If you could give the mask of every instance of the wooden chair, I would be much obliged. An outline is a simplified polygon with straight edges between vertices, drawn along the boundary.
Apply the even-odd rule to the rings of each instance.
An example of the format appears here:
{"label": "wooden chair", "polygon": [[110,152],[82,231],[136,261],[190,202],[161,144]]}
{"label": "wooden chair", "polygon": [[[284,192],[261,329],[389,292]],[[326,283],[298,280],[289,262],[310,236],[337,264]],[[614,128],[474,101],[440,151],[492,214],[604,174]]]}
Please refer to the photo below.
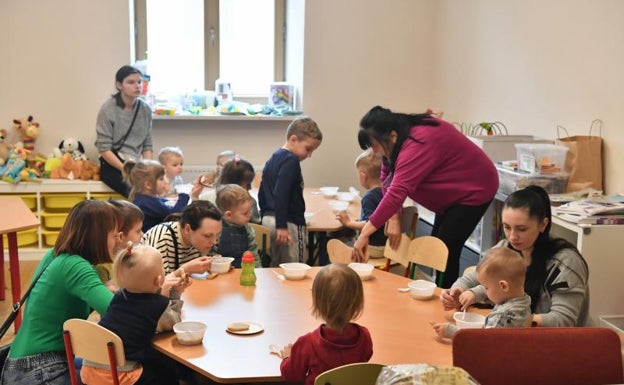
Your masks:
{"label": "wooden chair", "polygon": [[476,269],[476,265],[472,265],[474,266],[469,266],[463,270],[463,275],[469,274],[475,271]]}
{"label": "wooden chair", "polygon": [[330,262],[333,263],[338,263],[347,264],[352,262],[352,254],[353,248],[347,245],[338,239],[330,239],[327,243],[327,250]]}
{"label": "wooden chair", "polygon": [[[416,237],[416,233],[419,215],[416,205],[403,207],[403,208],[399,218],[401,225],[401,230],[409,239],[413,239]],[[403,258],[397,257],[397,253],[388,247],[388,243],[384,251],[384,255],[387,259],[386,264],[382,269],[388,271],[392,262],[399,262]],[[406,267],[405,276],[407,277],[410,270],[410,265],[408,261],[404,266]]]}
{"label": "wooden chair", "polygon": [[63,336],[65,348],[69,369],[71,384],[76,385],[79,383],[74,362],[74,355],[96,363],[110,366],[112,375],[113,383],[119,385],[119,380],[117,371],[117,367],[125,365],[126,361],[123,345],[121,338],[111,331],[95,323],[80,319],[69,319],[63,323]]}
{"label": "wooden chair", "polygon": [[[445,272],[448,255],[448,248],[440,239],[433,236],[421,236],[410,241],[408,253],[408,259],[411,263],[425,266],[441,272]],[[414,272],[412,271],[409,276],[412,279],[414,275]]]}
{"label": "wooden chair", "polygon": [[333,369],[328,370],[317,376],[313,385],[375,385],[377,379],[384,365],[373,363],[356,363],[344,365]]}
{"label": "wooden chair", "polygon": [[462,368],[472,375],[481,385],[515,385],[538,384],[561,385],[598,385],[623,383],[623,375],[621,344],[617,333],[607,328],[581,327],[536,327],[526,328],[464,329],[457,332],[452,341],[453,365]]}
{"label": "wooden chair", "polygon": [[249,223],[255,232],[256,242],[258,246],[261,262],[263,267],[268,267],[270,264],[271,237],[271,233],[270,229],[265,226],[259,224],[253,223]]}

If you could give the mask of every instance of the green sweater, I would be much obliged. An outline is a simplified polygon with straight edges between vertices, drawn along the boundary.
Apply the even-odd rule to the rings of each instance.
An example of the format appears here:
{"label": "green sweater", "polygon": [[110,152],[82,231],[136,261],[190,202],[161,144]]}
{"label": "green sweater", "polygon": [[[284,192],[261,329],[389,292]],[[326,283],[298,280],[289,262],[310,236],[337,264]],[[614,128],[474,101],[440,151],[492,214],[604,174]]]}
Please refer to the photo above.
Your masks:
{"label": "green sweater", "polygon": [[[77,318],[86,319],[93,308],[101,314],[105,313],[114,295],[102,282],[91,264],[79,255],[61,254],[52,261],[34,287],[23,310],[23,321],[11,347],[9,357],[18,358],[46,352],[64,351],[62,326],[65,321],[71,318]],[[44,256],[34,275],[35,277],[54,255],[51,248]]]}

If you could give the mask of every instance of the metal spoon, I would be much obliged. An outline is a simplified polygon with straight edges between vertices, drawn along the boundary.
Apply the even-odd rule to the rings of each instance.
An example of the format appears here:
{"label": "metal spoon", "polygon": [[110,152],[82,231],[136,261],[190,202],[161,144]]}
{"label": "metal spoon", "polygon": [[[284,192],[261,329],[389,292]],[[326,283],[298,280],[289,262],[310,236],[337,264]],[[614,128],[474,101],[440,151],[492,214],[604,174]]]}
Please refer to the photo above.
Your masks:
{"label": "metal spoon", "polygon": [[399,291],[397,292],[406,293],[410,291],[410,288],[408,287],[401,287],[397,289]]}

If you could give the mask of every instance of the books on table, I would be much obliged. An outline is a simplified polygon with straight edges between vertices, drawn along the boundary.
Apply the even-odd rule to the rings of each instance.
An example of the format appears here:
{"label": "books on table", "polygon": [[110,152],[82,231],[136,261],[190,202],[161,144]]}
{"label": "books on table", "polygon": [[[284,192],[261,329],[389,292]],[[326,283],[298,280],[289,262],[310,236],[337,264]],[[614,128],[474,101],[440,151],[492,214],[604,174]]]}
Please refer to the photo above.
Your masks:
{"label": "books on table", "polygon": [[619,197],[606,197],[602,196],[574,201],[569,202],[553,209],[553,214],[562,219],[568,221],[581,224],[624,224],[624,201]]}

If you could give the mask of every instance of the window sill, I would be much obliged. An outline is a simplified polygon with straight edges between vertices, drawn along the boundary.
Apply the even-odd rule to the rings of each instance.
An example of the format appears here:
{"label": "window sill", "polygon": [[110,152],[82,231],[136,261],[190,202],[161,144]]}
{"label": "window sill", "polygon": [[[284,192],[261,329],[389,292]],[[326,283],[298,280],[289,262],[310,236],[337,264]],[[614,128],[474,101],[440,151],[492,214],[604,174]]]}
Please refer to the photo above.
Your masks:
{"label": "window sill", "polygon": [[275,116],[261,115],[153,115],[153,120],[174,121],[291,121],[302,115]]}

